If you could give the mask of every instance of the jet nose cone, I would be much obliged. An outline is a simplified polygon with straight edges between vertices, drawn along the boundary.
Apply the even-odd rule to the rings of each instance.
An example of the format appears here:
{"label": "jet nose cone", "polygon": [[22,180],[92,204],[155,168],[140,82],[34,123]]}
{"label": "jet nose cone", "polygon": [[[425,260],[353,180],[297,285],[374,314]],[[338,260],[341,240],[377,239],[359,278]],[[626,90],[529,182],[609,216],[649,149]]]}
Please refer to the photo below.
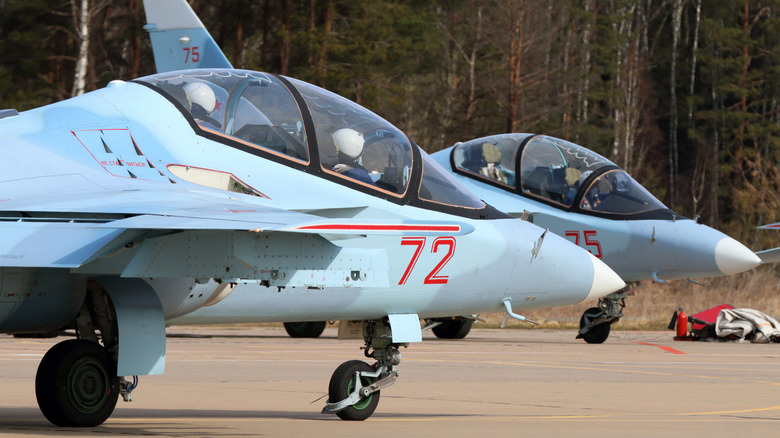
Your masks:
{"label": "jet nose cone", "polygon": [[610,268],[604,263],[592,255],[590,256],[593,266],[593,281],[589,292],[584,301],[587,300],[600,298],[625,287],[626,283]]}
{"label": "jet nose cone", "polygon": [[739,273],[752,269],[758,266],[761,262],[760,258],[749,249],[734,239],[729,237],[725,237],[717,243],[715,250],[715,259],[717,267],[723,274],[728,275]]}

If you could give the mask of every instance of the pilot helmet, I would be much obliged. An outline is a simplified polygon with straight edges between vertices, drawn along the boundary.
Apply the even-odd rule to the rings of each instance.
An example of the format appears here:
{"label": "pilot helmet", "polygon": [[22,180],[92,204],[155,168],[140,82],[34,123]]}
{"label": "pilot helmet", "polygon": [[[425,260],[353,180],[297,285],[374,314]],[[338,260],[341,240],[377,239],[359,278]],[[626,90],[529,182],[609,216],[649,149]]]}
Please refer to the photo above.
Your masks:
{"label": "pilot helmet", "polygon": [[362,134],[350,128],[343,128],[336,131],[332,134],[333,140],[337,150],[339,152],[351,159],[357,159],[363,151],[364,141]]}
{"label": "pilot helmet", "polygon": [[214,91],[207,85],[201,82],[190,82],[183,86],[184,91],[186,92],[191,104],[195,104],[199,105],[208,113],[213,112],[216,106],[216,97]]}

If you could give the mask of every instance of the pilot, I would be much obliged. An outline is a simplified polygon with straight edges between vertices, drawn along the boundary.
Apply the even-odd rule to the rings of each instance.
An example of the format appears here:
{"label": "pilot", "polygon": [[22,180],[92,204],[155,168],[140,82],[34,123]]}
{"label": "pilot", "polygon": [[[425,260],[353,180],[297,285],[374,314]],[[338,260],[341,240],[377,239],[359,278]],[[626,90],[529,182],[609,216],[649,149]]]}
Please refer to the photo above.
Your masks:
{"label": "pilot", "polygon": [[[570,188],[563,202],[566,206],[570,206],[584,181],[594,172],[590,171],[581,172],[580,170],[573,168],[567,168],[565,176],[566,183]],[[584,198],[580,208],[586,209],[590,209],[591,206],[587,198]]]}
{"label": "pilot", "polygon": [[368,171],[361,165],[361,158],[364,147],[364,139],[362,134],[350,128],[343,128],[334,132],[332,136],[340,163],[333,166],[333,171],[353,179],[369,184],[374,185],[374,181],[370,177]]}
{"label": "pilot", "polygon": [[510,183],[509,178],[513,173],[504,167],[501,162],[501,153],[499,149],[496,145],[489,143],[484,143],[482,146],[482,156],[486,164],[487,165],[480,169],[480,174],[496,181],[507,184]]}
{"label": "pilot", "polygon": [[182,86],[187,96],[190,106],[190,112],[195,119],[199,126],[211,129],[218,130],[221,128],[220,123],[210,116],[217,106],[217,101],[216,96],[211,87],[201,82],[190,82]]}
{"label": "pilot", "polygon": [[585,181],[582,177],[583,173],[579,170],[570,166],[565,169],[565,180],[566,184],[569,188],[568,192],[565,197],[563,202],[566,206],[570,206],[581,184],[581,181]]}

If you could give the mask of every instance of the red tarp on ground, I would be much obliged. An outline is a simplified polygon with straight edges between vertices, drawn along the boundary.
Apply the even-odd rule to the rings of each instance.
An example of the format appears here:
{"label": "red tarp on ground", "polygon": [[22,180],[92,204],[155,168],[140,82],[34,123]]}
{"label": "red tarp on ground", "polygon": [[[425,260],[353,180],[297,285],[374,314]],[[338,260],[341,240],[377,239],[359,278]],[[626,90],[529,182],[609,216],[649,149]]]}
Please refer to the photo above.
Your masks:
{"label": "red tarp on ground", "polygon": [[721,305],[707,309],[698,313],[688,316],[696,319],[692,321],[694,321],[692,324],[692,331],[696,332],[702,330],[705,326],[705,324],[695,322],[695,320],[703,321],[707,324],[712,324],[713,326],[716,322],[719,314],[722,309],[734,309],[734,307],[728,304],[721,304]]}

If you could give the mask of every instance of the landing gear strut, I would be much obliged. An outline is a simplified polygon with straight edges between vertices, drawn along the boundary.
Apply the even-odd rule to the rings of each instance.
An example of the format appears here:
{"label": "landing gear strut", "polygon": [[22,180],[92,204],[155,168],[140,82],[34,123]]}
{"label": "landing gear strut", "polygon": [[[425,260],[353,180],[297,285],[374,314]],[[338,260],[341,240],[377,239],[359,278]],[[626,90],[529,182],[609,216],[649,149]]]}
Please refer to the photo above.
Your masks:
{"label": "landing gear strut", "polygon": [[88,284],[88,294],[80,312],[73,322],[79,338],[63,341],[52,347],[42,358],[37,371],[35,383],[35,391],[38,404],[45,417],[55,425],[65,427],[92,427],[102,424],[112,413],[117,403],[120,392],[127,399],[132,388],[124,384],[117,375],[118,330],[116,324],[116,313],[105,291],[96,283],[91,280]]}
{"label": "landing gear strut", "polygon": [[627,293],[633,286],[628,285],[623,289],[601,298],[597,307],[593,307],[586,310],[583,314],[580,320],[580,329],[576,338],[583,339],[588,343],[593,344],[599,344],[604,342],[609,336],[611,329],[611,325],[616,322],[623,316],[622,311],[625,306],[625,300]]}
{"label": "landing gear strut", "polygon": [[363,335],[365,342],[363,349],[366,357],[372,358],[377,361],[372,365],[358,360],[348,361],[342,364],[334,371],[329,384],[329,398],[322,413],[334,413],[342,420],[361,421],[366,419],[372,415],[378,404],[381,390],[393,384],[399,374],[395,367],[400,363],[399,344],[393,344],[389,322],[384,321],[364,321],[363,326]]}

